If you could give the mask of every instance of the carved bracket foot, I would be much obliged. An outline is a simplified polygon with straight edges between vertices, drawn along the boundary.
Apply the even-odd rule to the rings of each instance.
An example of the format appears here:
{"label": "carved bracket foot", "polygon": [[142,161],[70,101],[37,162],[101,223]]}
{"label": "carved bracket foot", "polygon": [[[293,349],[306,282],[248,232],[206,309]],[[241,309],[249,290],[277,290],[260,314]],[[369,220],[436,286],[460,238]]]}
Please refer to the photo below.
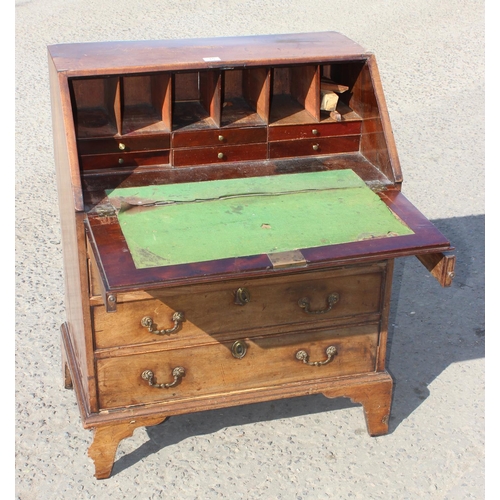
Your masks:
{"label": "carved bracket foot", "polygon": [[131,436],[137,427],[159,425],[167,418],[162,416],[160,417],[153,417],[141,418],[127,422],[104,425],[94,428],[94,438],[92,443],[88,450],[89,457],[94,461],[95,469],[95,477],[98,479],[105,479],[110,477],[115,457],[116,451],[121,440]]}
{"label": "carved bracket foot", "polygon": [[385,373],[381,373],[375,380],[343,388],[337,388],[322,393],[328,398],[343,397],[349,397],[353,403],[360,403],[363,407],[368,433],[372,436],[377,436],[387,434],[389,430],[389,421],[392,401],[393,381],[389,374]]}

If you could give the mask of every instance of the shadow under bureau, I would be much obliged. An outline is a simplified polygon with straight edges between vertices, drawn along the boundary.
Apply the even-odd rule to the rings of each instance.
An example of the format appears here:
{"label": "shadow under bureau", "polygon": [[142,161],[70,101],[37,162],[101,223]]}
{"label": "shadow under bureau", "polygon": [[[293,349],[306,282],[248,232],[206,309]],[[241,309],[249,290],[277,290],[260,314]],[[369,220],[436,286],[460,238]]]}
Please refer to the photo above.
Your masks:
{"label": "shadow under bureau", "polygon": [[55,150],[65,276],[66,320],[61,326],[64,385],[75,390],[84,427],[95,430],[90,452],[97,479],[110,476],[118,443],[138,427],[156,425],[172,415],[316,393],[331,397],[347,397],[363,406],[370,435],[387,434],[393,382],[385,367],[389,307],[394,258],[415,254],[443,287],[451,285],[455,261],[449,241],[401,194],[402,176],[375,57],[338,32],[205,39],[63,44],[48,47]]}

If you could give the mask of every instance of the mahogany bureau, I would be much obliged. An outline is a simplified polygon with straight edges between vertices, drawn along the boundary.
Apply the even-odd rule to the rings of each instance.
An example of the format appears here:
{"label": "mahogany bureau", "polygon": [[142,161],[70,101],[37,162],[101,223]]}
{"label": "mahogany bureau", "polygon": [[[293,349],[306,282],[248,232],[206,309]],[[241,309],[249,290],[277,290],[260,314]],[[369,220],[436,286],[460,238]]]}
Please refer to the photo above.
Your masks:
{"label": "mahogany bureau", "polygon": [[415,254],[443,287],[451,285],[455,261],[449,241],[401,194],[402,175],[374,55],[337,32],[318,33],[203,39],[65,44],[48,46],[55,151],[65,276],[66,320],[61,326],[64,385],[75,390],[84,427],[94,429],[94,440],[89,449],[97,479],[110,476],[118,443],[140,426],[156,425],[172,415],[289,397],[321,393],[330,398],[347,397],[363,406],[369,435],[387,434],[393,382],[385,367],[388,319],[394,258]]}

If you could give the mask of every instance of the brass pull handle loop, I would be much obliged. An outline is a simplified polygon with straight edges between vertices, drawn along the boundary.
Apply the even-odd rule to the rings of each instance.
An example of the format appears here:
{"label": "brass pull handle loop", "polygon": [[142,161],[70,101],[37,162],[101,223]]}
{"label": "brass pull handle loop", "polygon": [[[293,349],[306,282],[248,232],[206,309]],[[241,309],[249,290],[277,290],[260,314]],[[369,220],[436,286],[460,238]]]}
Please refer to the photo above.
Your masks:
{"label": "brass pull handle loop", "polygon": [[337,354],[337,350],[335,346],[329,346],[326,350],[327,359],[324,361],[308,362],[309,354],[304,350],[299,350],[296,354],[296,359],[310,366],[321,366],[325,365],[330,362],[335,354]]}
{"label": "brass pull handle loop", "polygon": [[147,316],[141,319],[141,326],[148,328],[148,331],[153,334],[160,335],[171,334],[181,329],[182,323],[185,319],[183,312],[174,312],[172,319],[174,323],[173,327],[169,329],[165,329],[155,330],[155,325],[152,318]]}
{"label": "brass pull handle loop", "polygon": [[178,383],[179,379],[185,375],[185,369],[182,367],[176,367],[172,370],[172,374],[174,378],[173,382],[169,383],[170,384],[164,383],[160,384],[154,382],[154,374],[152,370],[146,370],[142,372],[141,377],[148,382],[151,387],[163,389],[164,388],[168,388],[172,387]]}
{"label": "brass pull handle loop", "polygon": [[334,304],[339,301],[339,293],[330,293],[327,298],[328,308],[321,310],[313,310],[315,311],[309,309],[310,303],[309,298],[305,297],[299,300],[298,304],[306,313],[311,314],[323,314],[328,312],[332,310]]}

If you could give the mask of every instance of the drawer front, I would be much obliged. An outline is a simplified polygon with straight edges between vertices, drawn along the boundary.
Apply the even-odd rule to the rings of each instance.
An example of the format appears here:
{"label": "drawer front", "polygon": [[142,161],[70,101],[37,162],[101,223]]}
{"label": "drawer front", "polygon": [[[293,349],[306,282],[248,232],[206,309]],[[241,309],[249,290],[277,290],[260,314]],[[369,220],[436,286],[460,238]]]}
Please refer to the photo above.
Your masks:
{"label": "drawer front", "polygon": [[322,124],[299,125],[289,126],[278,126],[270,127],[269,132],[269,141],[275,141],[324,137],[348,135],[357,135],[361,133],[361,121],[346,121],[344,122]]}
{"label": "drawer front", "polygon": [[[101,359],[97,363],[97,372],[100,409],[109,409],[132,405],[165,402],[279,385],[285,383],[315,380],[319,378],[343,376],[374,371],[375,367],[378,339],[378,324],[371,324],[346,328],[325,330],[308,334],[300,333],[250,339],[241,339],[239,345],[235,346],[233,341],[183,349],[177,349]],[[164,387],[155,387],[149,384],[164,384]],[[239,355],[246,351],[241,359],[234,356]],[[306,363],[319,363],[312,366]]]}
{"label": "drawer front", "polygon": [[359,150],[360,135],[354,135],[352,136],[343,136],[327,138],[308,139],[304,139],[289,141],[283,141],[271,142],[269,145],[269,154],[270,158],[278,158],[302,156],[309,156],[350,152],[354,152]]}
{"label": "drawer front", "polygon": [[255,127],[257,128],[207,130],[178,132],[174,132],[172,139],[172,147],[179,148],[207,146],[234,145],[240,144],[261,143],[267,141],[267,131],[266,127]]}
{"label": "drawer front", "polygon": [[[332,321],[380,312],[383,281],[383,268],[371,265],[365,273],[347,274],[337,271],[314,273],[310,277],[294,276],[283,279],[276,278],[248,280],[179,289],[167,289],[149,292],[153,299],[122,303],[118,303],[116,313],[106,313],[103,306],[92,307],[95,342],[97,349],[110,347],[162,341],[167,340],[173,343],[201,343],[213,341],[214,336],[218,339],[233,333],[254,331],[258,336],[265,327],[269,332],[284,331],[291,325],[300,325],[304,328],[323,324],[330,325]],[[142,318],[151,318],[153,334]],[[175,321],[174,313],[182,316],[182,320]]]}
{"label": "drawer front", "polygon": [[250,144],[238,146],[225,146],[206,148],[200,148],[178,149],[173,150],[173,165],[178,167],[181,166],[189,166],[203,164],[221,163],[238,161],[263,160],[267,158],[267,143],[260,143],[258,144]]}
{"label": "drawer front", "polygon": [[91,155],[107,153],[122,153],[138,151],[161,150],[165,150],[170,148],[170,135],[163,135],[128,137],[124,137],[117,139],[113,138],[97,139],[87,139],[78,141],[78,150],[81,155]]}
{"label": "drawer front", "polygon": [[123,167],[132,167],[152,165],[165,164],[170,163],[170,152],[167,150],[163,151],[153,151],[130,153],[102,154],[96,155],[84,155],[80,157],[81,165],[84,170],[88,170]]}

